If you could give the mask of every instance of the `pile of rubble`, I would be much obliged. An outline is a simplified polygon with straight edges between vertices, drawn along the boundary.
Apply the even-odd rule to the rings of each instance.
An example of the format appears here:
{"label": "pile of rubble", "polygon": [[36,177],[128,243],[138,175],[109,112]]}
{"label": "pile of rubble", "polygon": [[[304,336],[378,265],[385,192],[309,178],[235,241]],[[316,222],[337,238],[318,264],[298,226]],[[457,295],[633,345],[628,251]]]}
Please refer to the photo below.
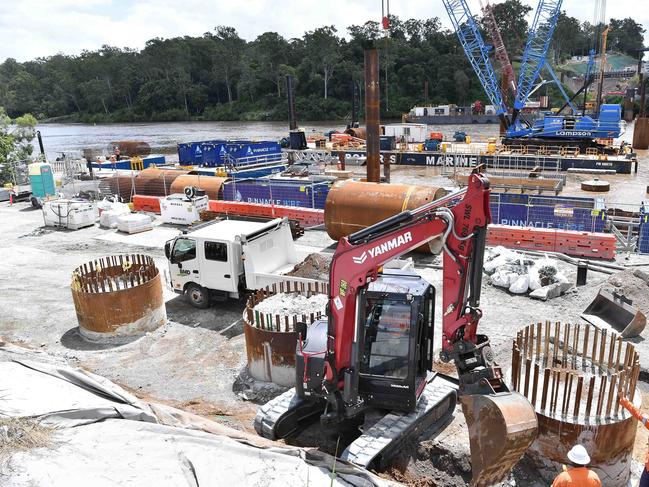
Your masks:
{"label": "pile of rubble", "polygon": [[331,258],[318,253],[312,253],[305,258],[303,262],[297,264],[292,271],[288,272],[287,275],[297,277],[316,279],[324,281],[328,281],[329,277],[329,269],[331,261]]}
{"label": "pile of rubble", "polygon": [[492,249],[485,259],[484,271],[489,277],[489,282],[494,286],[505,289],[514,294],[527,294],[532,298],[546,300],[560,296],[573,287],[565,276],[559,271],[556,260],[546,257],[539,259],[534,259],[521,253],[500,246]]}

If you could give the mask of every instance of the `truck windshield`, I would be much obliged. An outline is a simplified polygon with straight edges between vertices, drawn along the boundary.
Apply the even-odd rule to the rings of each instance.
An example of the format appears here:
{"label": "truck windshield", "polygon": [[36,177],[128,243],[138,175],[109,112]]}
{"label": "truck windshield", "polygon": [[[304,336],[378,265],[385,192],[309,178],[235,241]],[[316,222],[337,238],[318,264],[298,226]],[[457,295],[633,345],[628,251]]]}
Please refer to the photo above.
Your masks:
{"label": "truck windshield", "polygon": [[196,244],[194,240],[186,238],[177,239],[173,249],[172,260],[173,263],[177,263],[186,261],[194,259],[196,256]]}
{"label": "truck windshield", "polygon": [[360,367],[360,372],[366,374],[386,376],[405,379],[408,375],[408,366],[411,318],[411,304],[402,301],[379,299],[367,299],[366,304],[366,320],[364,330],[364,344]]}

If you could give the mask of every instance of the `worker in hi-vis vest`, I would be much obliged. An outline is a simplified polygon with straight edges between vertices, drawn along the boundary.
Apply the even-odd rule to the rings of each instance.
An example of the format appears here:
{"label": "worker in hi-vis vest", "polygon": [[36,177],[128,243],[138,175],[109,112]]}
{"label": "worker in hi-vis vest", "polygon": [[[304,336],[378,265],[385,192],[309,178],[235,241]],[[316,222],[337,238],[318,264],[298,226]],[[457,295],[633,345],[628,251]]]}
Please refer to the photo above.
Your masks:
{"label": "worker in hi-vis vest", "polygon": [[557,476],[552,484],[552,487],[601,487],[601,482],[597,474],[586,467],[590,464],[590,458],[586,449],[581,445],[576,445],[568,452],[567,456],[569,461],[570,467],[564,466],[563,471]]}
{"label": "worker in hi-vis vest", "polygon": [[[620,399],[620,404],[634,417],[638,420],[642,422],[645,427],[649,429],[649,416],[640,412],[625,396]],[[645,457],[645,463],[639,485],[639,487],[649,487],[649,450],[648,450]]]}

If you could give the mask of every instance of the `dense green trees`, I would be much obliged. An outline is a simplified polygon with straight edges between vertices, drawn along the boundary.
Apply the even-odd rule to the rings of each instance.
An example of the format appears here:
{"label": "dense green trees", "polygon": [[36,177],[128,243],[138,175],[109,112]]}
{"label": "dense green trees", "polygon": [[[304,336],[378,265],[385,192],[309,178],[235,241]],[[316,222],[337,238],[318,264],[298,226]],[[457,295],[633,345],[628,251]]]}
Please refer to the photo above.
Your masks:
{"label": "dense green trees", "polygon": [[[439,18],[401,20],[393,16],[387,38],[377,21],[350,26],[345,36],[333,26],[325,26],[306,33],[300,38],[287,39],[274,32],[267,32],[250,41],[243,40],[233,27],[220,26],[200,37],[157,38],[149,40],[141,51],[107,46],[75,56],[61,54],[22,63],[9,58],[0,65],[0,103],[12,118],[30,112],[41,118],[89,121],[125,121],[207,119],[221,120],[286,119],[285,75],[290,74],[295,78],[298,115],[302,120],[349,117],[353,82],[363,82],[363,49],[373,44],[380,49],[383,116],[398,116],[415,104],[424,102],[424,82],[429,82],[429,103],[454,103],[465,106],[477,99],[486,101],[481,87],[468,63],[454,33],[443,28]],[[553,61],[560,62],[572,55],[588,53],[597,28],[562,14],[553,42]],[[525,16],[531,9],[519,0],[508,0],[494,6],[494,13],[513,61],[522,53],[528,27]],[[642,45],[643,27],[630,19],[612,20],[608,44],[614,49],[633,54]]]}
{"label": "dense green trees", "polygon": [[31,161],[33,149],[31,142],[36,135],[35,128],[37,121],[32,115],[28,114],[23,115],[13,120],[8,117],[4,109],[0,105],[0,185],[13,182],[13,172],[14,163],[18,162]]}

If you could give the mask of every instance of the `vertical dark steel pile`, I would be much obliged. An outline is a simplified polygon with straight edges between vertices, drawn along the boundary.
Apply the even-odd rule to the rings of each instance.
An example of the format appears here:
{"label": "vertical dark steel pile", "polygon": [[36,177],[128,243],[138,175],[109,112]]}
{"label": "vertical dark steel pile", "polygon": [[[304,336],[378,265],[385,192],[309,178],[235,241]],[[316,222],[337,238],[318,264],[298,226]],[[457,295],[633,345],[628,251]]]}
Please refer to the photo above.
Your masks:
{"label": "vertical dark steel pile", "polygon": [[365,75],[365,108],[366,130],[366,147],[367,181],[376,183],[380,182],[380,101],[379,78],[378,50],[374,49],[369,49],[365,51],[364,63]]}

